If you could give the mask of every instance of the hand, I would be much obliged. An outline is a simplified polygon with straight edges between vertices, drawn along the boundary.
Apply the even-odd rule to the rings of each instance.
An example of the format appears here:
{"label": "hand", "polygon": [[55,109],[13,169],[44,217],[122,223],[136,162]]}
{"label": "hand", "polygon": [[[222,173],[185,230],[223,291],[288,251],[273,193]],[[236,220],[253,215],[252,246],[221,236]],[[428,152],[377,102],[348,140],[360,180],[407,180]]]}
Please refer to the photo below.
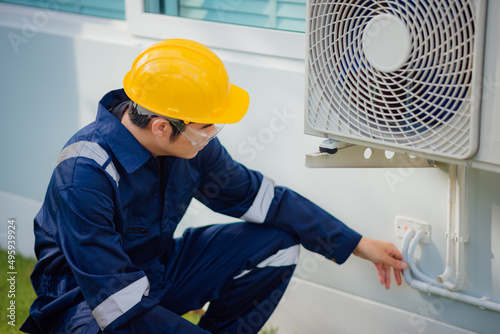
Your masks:
{"label": "hand", "polygon": [[408,266],[402,260],[402,255],[395,245],[391,243],[362,237],[362,238],[353,252],[353,254],[359,257],[370,261],[374,263],[378,272],[379,280],[381,284],[385,284],[386,289],[390,289],[390,282],[391,266],[393,269],[395,278],[397,285],[401,285],[401,276],[402,270]]}

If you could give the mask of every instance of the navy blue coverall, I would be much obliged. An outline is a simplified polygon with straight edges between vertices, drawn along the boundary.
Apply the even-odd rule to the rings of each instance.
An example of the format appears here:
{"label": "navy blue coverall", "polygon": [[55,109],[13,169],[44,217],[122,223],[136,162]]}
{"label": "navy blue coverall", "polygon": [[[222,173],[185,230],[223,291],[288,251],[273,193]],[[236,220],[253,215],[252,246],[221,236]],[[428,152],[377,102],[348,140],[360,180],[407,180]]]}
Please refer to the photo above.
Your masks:
{"label": "navy blue coverall", "polygon": [[[299,244],[340,264],[346,260],[359,242],[361,236],[311,202],[285,187],[275,186],[270,179],[234,161],[216,138],[191,159],[172,157],[156,157],[144,148],[110,111],[114,106],[129,99],[121,89],[109,93],[100,101],[96,120],[75,134],[62,150],[51,178],[43,205],[34,222],[36,240],[35,249],[38,261],[31,278],[37,297],[21,330],[32,333],[227,333],[256,333],[264,324],[281,298],[296,265],[299,252]],[[173,238],[174,231],[193,197],[197,199],[214,211],[241,219],[246,222],[187,229],[181,238]],[[179,316],[202,306],[208,301],[210,306],[197,327]]]}

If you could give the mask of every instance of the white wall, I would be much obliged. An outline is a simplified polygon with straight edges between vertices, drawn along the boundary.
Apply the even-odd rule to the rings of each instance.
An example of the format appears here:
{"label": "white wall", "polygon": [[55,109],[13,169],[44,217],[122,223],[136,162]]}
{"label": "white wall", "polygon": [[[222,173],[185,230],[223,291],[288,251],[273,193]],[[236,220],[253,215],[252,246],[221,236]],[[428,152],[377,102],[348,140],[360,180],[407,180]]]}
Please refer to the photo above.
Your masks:
{"label": "white wall", "polygon": [[[0,106],[2,117],[0,124],[1,147],[0,184],[0,226],[6,226],[6,218],[16,218],[26,232],[31,224],[30,218],[42,200],[55,161],[61,148],[71,134],[94,118],[98,100],[109,90],[119,88],[124,74],[139,51],[154,41],[136,38],[128,34],[125,23],[56,13],[45,23],[29,31],[29,22],[33,22],[33,11],[25,10],[19,14],[8,10],[11,6],[0,5],[0,71],[1,75]],[[258,169],[281,185],[286,185],[312,200],[367,237],[387,240],[399,245],[401,240],[394,236],[394,217],[402,214],[432,224],[432,244],[421,246],[419,264],[422,270],[431,275],[438,275],[444,266],[444,239],[447,204],[447,174],[439,169],[309,169],[304,166],[305,154],[316,150],[322,139],[303,135],[304,73],[302,61],[261,57],[215,49],[225,62],[232,81],[247,90],[251,96],[250,111],[240,123],[226,127],[219,136],[234,158],[252,168]],[[456,333],[460,328],[482,333],[496,333],[500,327],[500,314],[418,292],[405,285],[387,291],[378,283],[375,268],[365,261],[352,257],[342,267],[304,251],[292,285],[272,320],[275,325],[282,328],[281,334],[295,331],[299,333],[359,333],[368,327],[374,333]],[[466,292],[479,297],[488,296],[500,303],[500,175],[488,172],[472,171],[469,215],[471,240],[466,251],[469,282]],[[181,226],[232,221],[209,213],[194,202]],[[20,237],[23,249],[31,249],[32,237]],[[14,47],[11,41],[14,34],[24,39]],[[368,319],[367,327],[359,327],[360,319]]]}

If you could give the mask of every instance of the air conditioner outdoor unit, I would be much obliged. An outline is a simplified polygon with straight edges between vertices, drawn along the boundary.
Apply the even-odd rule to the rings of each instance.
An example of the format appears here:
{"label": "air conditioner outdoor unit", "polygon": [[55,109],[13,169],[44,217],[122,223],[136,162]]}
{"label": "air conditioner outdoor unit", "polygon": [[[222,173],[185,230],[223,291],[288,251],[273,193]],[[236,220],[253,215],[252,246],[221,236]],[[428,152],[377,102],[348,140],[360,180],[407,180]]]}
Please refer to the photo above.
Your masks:
{"label": "air conditioner outdoor unit", "polygon": [[467,165],[500,172],[500,23],[500,1],[472,0],[364,0],[341,1],[310,0],[307,7],[306,105],[305,133],[330,138],[343,142],[418,156],[438,161]]}

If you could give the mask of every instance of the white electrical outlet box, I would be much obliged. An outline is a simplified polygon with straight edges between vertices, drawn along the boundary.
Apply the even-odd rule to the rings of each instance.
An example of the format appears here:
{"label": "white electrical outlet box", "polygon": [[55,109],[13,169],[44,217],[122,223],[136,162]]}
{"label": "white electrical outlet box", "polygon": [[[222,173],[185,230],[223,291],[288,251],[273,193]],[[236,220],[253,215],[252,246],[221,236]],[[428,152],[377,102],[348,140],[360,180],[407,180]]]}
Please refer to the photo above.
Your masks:
{"label": "white electrical outlet box", "polygon": [[428,223],[405,217],[397,216],[395,220],[395,230],[396,236],[402,238],[408,229],[413,229],[416,231],[422,230],[424,233],[424,235],[420,241],[420,242],[425,243],[430,243],[431,227]]}

